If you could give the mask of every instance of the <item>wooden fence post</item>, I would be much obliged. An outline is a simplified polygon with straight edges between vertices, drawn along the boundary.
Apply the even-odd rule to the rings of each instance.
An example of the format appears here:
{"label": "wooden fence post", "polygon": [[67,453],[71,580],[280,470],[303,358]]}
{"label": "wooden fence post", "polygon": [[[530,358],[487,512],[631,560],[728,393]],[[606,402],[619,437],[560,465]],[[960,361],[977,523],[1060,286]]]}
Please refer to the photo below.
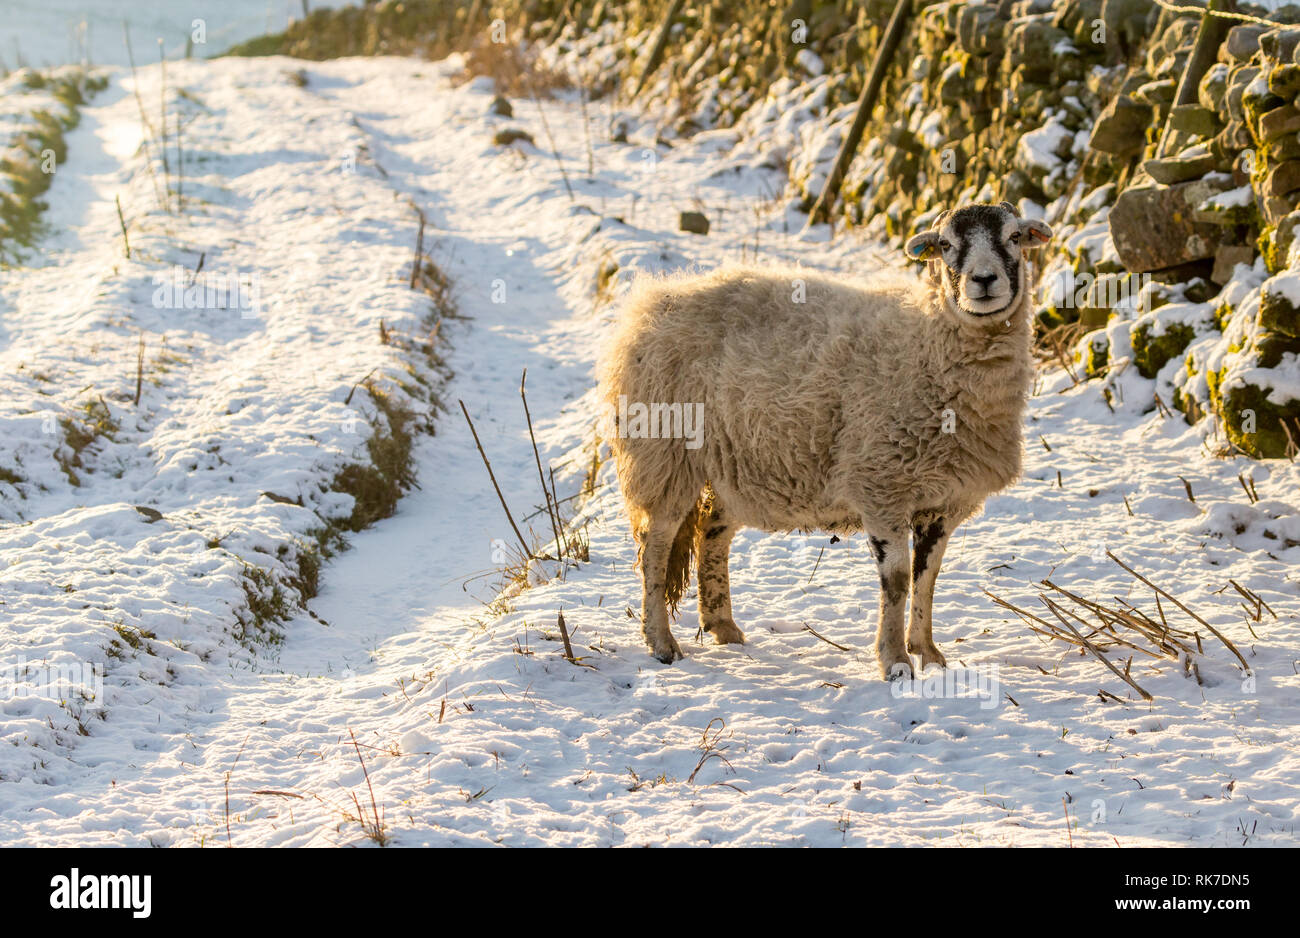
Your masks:
{"label": "wooden fence post", "polygon": [[1198,87],[1203,76],[1217,59],[1218,51],[1232,25],[1230,20],[1212,15],[1213,11],[1234,12],[1235,0],[1209,0],[1198,29],[1197,37],[1193,51],[1187,62],[1161,133],[1156,152],[1156,157],[1164,156],[1171,136],[1172,113],[1175,107],[1195,103],[1198,99]]}
{"label": "wooden fence post", "polygon": [[672,23],[682,6],[682,0],[671,0],[660,27],[653,47],[644,69],[638,81],[633,97],[638,97],[642,91],[649,77],[658,67],[663,57]]}
{"label": "wooden fence post", "polygon": [[859,98],[854,121],[841,147],[832,170],[821,193],[810,214],[809,223],[814,224],[829,220],[830,212],[838,195],[840,184],[856,151],[882,87],[888,67],[905,31],[912,0],[897,0],[879,47],[870,73]]}

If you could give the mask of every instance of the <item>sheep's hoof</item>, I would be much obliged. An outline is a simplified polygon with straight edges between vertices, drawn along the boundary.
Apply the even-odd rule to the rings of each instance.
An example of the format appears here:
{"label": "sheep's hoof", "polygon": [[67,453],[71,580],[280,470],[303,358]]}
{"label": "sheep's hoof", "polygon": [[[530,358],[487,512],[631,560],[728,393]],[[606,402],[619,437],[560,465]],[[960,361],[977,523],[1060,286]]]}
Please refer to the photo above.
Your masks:
{"label": "sheep's hoof", "polygon": [[679,645],[670,634],[665,636],[666,640],[649,642],[651,654],[663,664],[671,664],[684,657]]}
{"label": "sheep's hoof", "polygon": [[745,640],[744,634],[733,621],[727,620],[704,625],[704,630],[712,635],[715,644],[722,645],[732,643],[743,644]]}
{"label": "sheep's hoof", "polygon": [[910,659],[905,657],[892,661],[880,660],[882,678],[888,681],[909,681],[913,679],[913,669]]}
{"label": "sheep's hoof", "polygon": [[933,642],[926,644],[908,642],[908,652],[920,655],[921,659],[921,670],[923,671],[931,665],[936,664],[941,668],[947,668],[945,657]]}

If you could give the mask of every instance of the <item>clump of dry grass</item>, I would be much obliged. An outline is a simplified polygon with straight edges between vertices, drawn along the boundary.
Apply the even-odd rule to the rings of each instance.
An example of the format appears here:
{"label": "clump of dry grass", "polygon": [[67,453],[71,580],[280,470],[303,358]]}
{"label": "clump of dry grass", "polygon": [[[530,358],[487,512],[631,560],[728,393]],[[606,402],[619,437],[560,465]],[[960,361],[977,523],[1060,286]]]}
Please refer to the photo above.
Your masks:
{"label": "clump of dry grass", "polygon": [[538,45],[528,43],[521,38],[510,37],[505,42],[494,42],[490,35],[484,33],[471,42],[464,55],[464,67],[459,77],[463,80],[486,75],[493,79],[497,93],[506,96],[536,96],[546,98],[552,97],[554,91],[570,88],[572,84],[567,74],[542,62]]}
{"label": "clump of dry grass", "polygon": [[60,418],[59,425],[62,432],[64,445],[56,453],[56,457],[63,471],[73,485],[79,486],[81,482],[76,470],[86,468],[81,454],[92,444],[101,438],[112,441],[120,425],[102,396],[97,396],[80,405],[78,412]]}
{"label": "clump of dry grass", "polygon": [[[1048,589],[1037,596],[1050,619],[1033,613],[984,590],[995,603],[1019,616],[1032,631],[1047,638],[1059,640],[1077,648],[1080,655],[1092,655],[1147,701],[1154,699],[1131,675],[1134,654],[1157,660],[1167,659],[1179,662],[1184,674],[1195,677],[1198,684],[1204,684],[1199,663],[1207,657],[1201,629],[1219,641],[1237,660],[1244,674],[1250,675],[1251,668],[1233,642],[1219,630],[1170,593],[1107,551],[1108,557],[1154,593],[1155,617],[1128,601],[1115,596],[1116,606],[1086,598],[1045,578],[1041,584]],[[1261,598],[1230,581],[1240,594],[1255,603],[1254,607],[1244,605],[1249,620],[1259,621],[1261,612],[1266,606]],[[1187,615],[1199,628],[1170,624],[1162,599]],[[1123,656],[1122,669],[1108,656],[1108,651]],[[1122,700],[1110,692],[1098,691],[1104,699]]]}

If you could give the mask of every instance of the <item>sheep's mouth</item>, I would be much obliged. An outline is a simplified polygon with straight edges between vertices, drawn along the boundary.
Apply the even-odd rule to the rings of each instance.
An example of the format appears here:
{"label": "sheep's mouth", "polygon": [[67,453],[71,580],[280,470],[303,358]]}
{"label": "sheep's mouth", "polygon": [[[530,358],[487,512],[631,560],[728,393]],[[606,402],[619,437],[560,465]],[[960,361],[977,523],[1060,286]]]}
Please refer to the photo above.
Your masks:
{"label": "sheep's mouth", "polygon": [[[986,296],[984,297],[968,297],[965,303],[958,304],[962,311],[972,316],[981,317],[993,316],[1006,311],[1011,305],[1010,298],[1002,296],[993,297]],[[972,309],[968,304],[973,303],[982,303],[999,302],[1005,299],[1008,301],[993,309],[985,310]]]}

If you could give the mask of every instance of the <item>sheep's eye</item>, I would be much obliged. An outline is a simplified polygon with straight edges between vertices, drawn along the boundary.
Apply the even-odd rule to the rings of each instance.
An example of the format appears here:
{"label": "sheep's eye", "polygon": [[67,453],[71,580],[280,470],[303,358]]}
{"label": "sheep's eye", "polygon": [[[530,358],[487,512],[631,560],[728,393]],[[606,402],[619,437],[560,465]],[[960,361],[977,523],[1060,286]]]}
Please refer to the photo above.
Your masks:
{"label": "sheep's eye", "polygon": [[945,252],[951,248],[951,243],[945,239],[940,239],[939,244],[940,250]]}
{"label": "sheep's eye", "polygon": [[1010,235],[1010,240],[1014,243],[1019,243],[1021,236],[1020,232],[1016,231]]}

